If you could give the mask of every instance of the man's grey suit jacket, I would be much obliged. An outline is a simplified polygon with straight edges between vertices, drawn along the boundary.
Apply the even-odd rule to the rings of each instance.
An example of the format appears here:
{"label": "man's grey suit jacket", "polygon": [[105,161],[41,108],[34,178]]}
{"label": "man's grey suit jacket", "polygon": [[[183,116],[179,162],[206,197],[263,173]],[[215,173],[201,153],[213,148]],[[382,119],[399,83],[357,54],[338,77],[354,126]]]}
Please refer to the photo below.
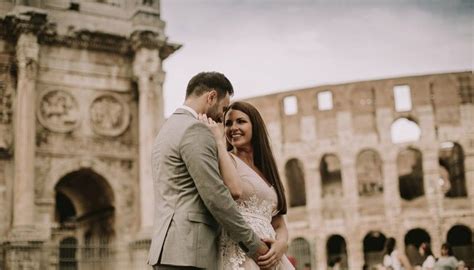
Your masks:
{"label": "man's grey suit jacket", "polygon": [[148,260],[149,264],[154,265],[159,263],[167,265],[188,266],[210,269],[217,269],[217,238],[221,225],[249,256],[254,255],[260,242],[259,238],[246,223],[236,207],[235,203],[221,178],[218,165],[216,142],[209,128],[194,117],[190,112],[179,108],[165,123],[161,129],[153,145],[152,158],[155,204],[154,214],[155,214],[152,240]]}

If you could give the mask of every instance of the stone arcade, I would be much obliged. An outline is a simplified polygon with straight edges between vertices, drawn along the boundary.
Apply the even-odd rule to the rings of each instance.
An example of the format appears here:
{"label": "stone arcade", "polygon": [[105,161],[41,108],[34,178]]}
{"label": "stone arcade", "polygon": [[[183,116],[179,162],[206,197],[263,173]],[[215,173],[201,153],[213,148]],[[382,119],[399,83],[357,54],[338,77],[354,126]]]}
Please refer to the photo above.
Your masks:
{"label": "stone arcade", "polygon": [[[389,237],[395,237],[399,248],[405,251],[413,264],[421,262],[416,247],[423,241],[431,242],[434,254],[438,256],[442,242],[451,243],[457,256],[473,268],[474,240],[474,94],[472,71],[454,73],[395,78],[333,85],[326,85],[247,99],[260,109],[267,124],[281,175],[286,177],[286,187],[289,205],[288,221],[291,240],[289,253],[297,258],[299,270],[306,263],[310,263],[313,269],[325,269],[334,258],[341,257],[344,268],[361,270],[364,264],[370,267],[379,264],[385,239]],[[275,110],[275,104],[280,104],[280,108]]]}

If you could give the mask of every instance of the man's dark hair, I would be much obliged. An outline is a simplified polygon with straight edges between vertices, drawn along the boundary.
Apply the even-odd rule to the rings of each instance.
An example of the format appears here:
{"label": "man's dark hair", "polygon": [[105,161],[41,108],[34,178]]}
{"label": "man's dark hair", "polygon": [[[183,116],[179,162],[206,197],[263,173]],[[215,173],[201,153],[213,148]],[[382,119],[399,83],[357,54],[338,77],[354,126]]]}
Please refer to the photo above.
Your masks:
{"label": "man's dark hair", "polygon": [[234,92],[233,87],[231,83],[226,76],[221,73],[217,72],[202,72],[192,77],[188,84],[186,92],[186,98],[192,95],[200,96],[204,93],[212,90],[216,90],[218,94],[218,99],[221,99],[225,97],[227,93],[232,96]]}

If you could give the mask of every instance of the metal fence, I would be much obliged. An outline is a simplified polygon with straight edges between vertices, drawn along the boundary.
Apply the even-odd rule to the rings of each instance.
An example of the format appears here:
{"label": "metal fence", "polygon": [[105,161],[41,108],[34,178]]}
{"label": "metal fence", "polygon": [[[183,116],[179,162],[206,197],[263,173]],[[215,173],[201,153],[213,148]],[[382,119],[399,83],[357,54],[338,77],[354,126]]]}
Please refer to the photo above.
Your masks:
{"label": "metal fence", "polygon": [[92,270],[125,269],[151,269],[146,263],[146,256],[148,249],[147,243],[140,245],[103,245],[99,244],[91,245],[78,245],[75,243],[71,242],[69,243],[62,243],[59,245],[29,243],[12,245],[8,244],[0,245],[0,270],[32,269],[61,270]]}

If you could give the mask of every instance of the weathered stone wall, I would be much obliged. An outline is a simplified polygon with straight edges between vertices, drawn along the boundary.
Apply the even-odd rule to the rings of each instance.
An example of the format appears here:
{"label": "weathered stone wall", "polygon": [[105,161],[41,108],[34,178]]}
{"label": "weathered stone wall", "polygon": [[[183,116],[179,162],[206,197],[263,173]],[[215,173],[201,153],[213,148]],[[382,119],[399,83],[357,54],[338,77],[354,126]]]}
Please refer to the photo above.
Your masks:
{"label": "weathered stone wall", "polygon": [[[361,269],[364,262],[363,239],[371,231],[383,233],[387,237],[395,237],[401,250],[408,230],[420,227],[429,234],[434,253],[439,256],[440,245],[446,240],[448,230],[458,223],[474,229],[474,125],[473,74],[469,71],[465,72],[406,77],[321,86],[246,99],[258,108],[267,124],[281,176],[285,176],[285,164],[295,158],[302,163],[304,174],[306,205],[290,208],[287,218],[291,239],[303,238],[310,243],[313,269],[327,269],[326,243],[331,234],[343,236],[346,244],[349,269]],[[447,141],[458,143],[464,152],[464,166],[467,197],[450,198],[445,196],[439,185],[440,174],[438,161],[441,144]],[[424,195],[408,201],[400,197],[397,158],[401,151],[410,148],[417,149],[421,154],[421,161]],[[373,195],[359,195],[358,175],[358,154],[368,149],[380,157],[382,191]],[[339,159],[342,179],[341,196],[329,199],[323,193],[321,170],[321,159],[329,154],[333,154]],[[421,140],[397,144],[391,142],[391,123],[400,118],[412,119],[421,130]],[[399,112],[395,110],[395,99],[393,89],[395,85],[409,85],[411,92],[412,110]],[[318,110],[317,93],[330,90],[333,98],[333,108],[329,110]],[[284,115],[283,99],[289,96],[297,96],[298,112],[293,115]],[[284,181],[288,193],[290,182]],[[341,206],[343,213],[337,214]],[[274,104],[279,104],[280,108],[276,109]],[[294,187],[290,190],[300,190]]]}
{"label": "weathered stone wall", "polygon": [[[46,0],[42,1],[1,1],[0,6],[0,209],[0,240],[0,269],[3,263],[10,269],[24,269],[28,260],[19,258],[39,258],[31,269],[55,267],[60,263],[58,248],[64,240],[77,244],[79,262],[100,258],[98,268],[130,269],[131,264],[146,266],[143,254],[148,248],[142,240],[150,237],[153,208],[151,192],[150,146],[163,119],[162,87],[165,76],[161,62],[181,46],[167,41],[164,31],[165,23],[160,19],[159,1],[131,1],[117,0],[95,1],[68,1]],[[101,247],[91,251],[91,244]]]}

